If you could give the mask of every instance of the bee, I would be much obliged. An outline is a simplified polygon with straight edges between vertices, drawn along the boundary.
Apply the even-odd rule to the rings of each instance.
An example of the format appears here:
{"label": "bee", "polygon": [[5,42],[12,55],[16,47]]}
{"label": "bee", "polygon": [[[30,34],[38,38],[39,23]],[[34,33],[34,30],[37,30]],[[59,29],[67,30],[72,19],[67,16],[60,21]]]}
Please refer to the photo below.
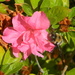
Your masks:
{"label": "bee", "polygon": [[52,53],[54,55],[56,55],[56,57],[54,56],[51,57],[57,58],[58,56],[62,57],[63,53],[61,47],[60,46],[63,42],[63,37],[58,33],[51,33],[49,34],[50,40],[49,38],[50,42],[52,42],[55,46],[55,47]]}
{"label": "bee", "polygon": [[62,44],[63,40],[63,39],[61,35],[57,33],[51,33],[50,35],[49,33],[50,40],[54,45],[59,46]]}

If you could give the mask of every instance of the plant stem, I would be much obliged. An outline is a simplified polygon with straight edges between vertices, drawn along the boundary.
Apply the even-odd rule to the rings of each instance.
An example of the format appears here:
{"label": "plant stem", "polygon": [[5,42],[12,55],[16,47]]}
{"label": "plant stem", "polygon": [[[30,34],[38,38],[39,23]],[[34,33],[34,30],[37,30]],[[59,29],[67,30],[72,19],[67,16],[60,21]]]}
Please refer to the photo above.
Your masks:
{"label": "plant stem", "polygon": [[38,66],[40,70],[40,72],[44,73],[43,69],[41,67],[37,58],[37,56],[35,56],[35,59]]}
{"label": "plant stem", "polygon": [[63,70],[61,75],[65,75],[66,70],[67,72],[68,66],[69,65],[65,65],[65,66]]}

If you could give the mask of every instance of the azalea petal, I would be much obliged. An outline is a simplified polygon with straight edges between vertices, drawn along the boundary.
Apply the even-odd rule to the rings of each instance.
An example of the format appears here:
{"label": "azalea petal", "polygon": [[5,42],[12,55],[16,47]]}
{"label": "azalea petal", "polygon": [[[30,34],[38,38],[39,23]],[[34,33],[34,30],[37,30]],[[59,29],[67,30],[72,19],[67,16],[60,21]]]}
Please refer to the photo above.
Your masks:
{"label": "azalea petal", "polygon": [[39,47],[38,45],[37,47],[37,51],[41,53],[43,53],[45,50],[44,49]]}
{"label": "azalea petal", "polygon": [[44,45],[45,50],[51,52],[53,50],[54,50],[55,45],[50,42]]}
{"label": "azalea petal", "polygon": [[36,30],[34,33],[35,38],[38,37],[41,39],[41,38],[47,40],[48,40],[47,35],[48,37],[48,32],[45,30]]}
{"label": "azalea petal", "polygon": [[36,11],[32,16],[33,17],[30,17],[29,21],[28,19],[28,23],[32,28],[33,29],[47,29],[49,27],[50,23],[48,19],[44,13],[45,12],[40,12]]}
{"label": "azalea petal", "polygon": [[40,57],[44,57],[42,54],[37,51],[37,46],[34,44],[29,45],[31,46],[31,53],[35,55]]}
{"label": "azalea petal", "polygon": [[29,48],[29,45],[22,43],[20,43],[22,44],[18,46],[18,48],[21,52],[25,53]]}
{"label": "azalea petal", "polygon": [[30,49],[28,50],[24,53],[24,59],[27,59],[28,57],[31,53]]}
{"label": "azalea petal", "polygon": [[[42,53],[43,53],[45,49],[44,46],[45,42],[44,44],[44,40],[40,39],[37,37],[38,38],[34,38],[36,39],[36,43],[39,48],[38,51]],[[41,40],[41,41],[40,42],[40,40]]]}
{"label": "azalea petal", "polygon": [[19,13],[17,16],[13,17],[12,22],[13,24],[13,28],[19,32],[25,31],[26,29],[27,24],[26,23],[23,19],[21,15]]}
{"label": "azalea petal", "polygon": [[20,56],[18,55],[19,53],[19,49],[17,47],[13,47],[12,45],[13,53],[13,55],[16,57]]}
{"label": "azalea petal", "polygon": [[[55,45],[50,42],[49,42],[47,37],[48,33],[46,30],[38,30],[40,31],[36,32],[37,33],[33,35],[35,35],[35,40],[38,46],[38,51],[42,53],[45,51],[45,50],[50,52],[51,51],[54,49]],[[41,40],[41,41],[40,42],[40,40]]]}
{"label": "azalea petal", "polygon": [[20,45],[21,45],[22,42],[23,44],[23,37],[24,33],[21,33],[16,41],[17,44]]}
{"label": "azalea petal", "polygon": [[36,43],[37,44],[39,49],[37,50],[42,53],[43,53],[45,49],[44,46],[47,39],[47,33],[48,35],[47,31],[43,30],[38,30],[40,31],[36,31],[36,34],[34,34]]}
{"label": "azalea petal", "polygon": [[13,43],[16,39],[17,40],[19,33],[16,31],[11,27],[8,27],[4,30],[2,38],[5,42],[9,43]]}
{"label": "azalea petal", "polygon": [[23,41],[25,42],[29,40],[30,38],[31,32],[30,31],[26,31],[23,36]]}

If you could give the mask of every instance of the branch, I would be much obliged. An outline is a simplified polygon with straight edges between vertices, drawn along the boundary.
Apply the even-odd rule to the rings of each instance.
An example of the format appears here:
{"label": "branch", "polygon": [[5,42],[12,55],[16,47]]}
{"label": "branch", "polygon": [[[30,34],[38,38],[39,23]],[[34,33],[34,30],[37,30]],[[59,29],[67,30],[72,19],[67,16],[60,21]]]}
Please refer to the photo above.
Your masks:
{"label": "branch", "polygon": [[65,75],[66,70],[67,72],[68,66],[69,65],[65,65],[65,66],[63,70],[61,75]]}
{"label": "branch", "polygon": [[35,59],[38,66],[40,70],[40,72],[44,73],[43,69],[41,67],[37,58],[37,56],[35,56]]}

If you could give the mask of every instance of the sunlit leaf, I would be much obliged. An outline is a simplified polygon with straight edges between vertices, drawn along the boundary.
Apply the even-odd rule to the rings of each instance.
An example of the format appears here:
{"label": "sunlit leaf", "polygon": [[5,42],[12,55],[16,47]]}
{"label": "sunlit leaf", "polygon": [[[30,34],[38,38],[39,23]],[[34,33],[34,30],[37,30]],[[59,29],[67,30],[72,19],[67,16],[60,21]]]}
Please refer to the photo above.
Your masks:
{"label": "sunlit leaf", "polygon": [[24,11],[27,15],[31,16],[33,12],[30,6],[31,5],[29,5],[25,3],[25,5],[24,3],[22,7]]}
{"label": "sunlit leaf", "polygon": [[19,53],[19,57],[17,58],[13,56],[11,51],[9,50],[7,50],[6,55],[5,53],[4,59],[2,64],[5,65],[5,64],[9,64],[20,61],[22,57],[21,53],[20,55]]}
{"label": "sunlit leaf", "polygon": [[7,8],[7,6],[1,3],[0,6],[0,13],[7,14],[6,10]]}
{"label": "sunlit leaf", "polygon": [[23,64],[26,66],[29,66],[29,59],[28,58],[25,60],[23,60]]}
{"label": "sunlit leaf", "polygon": [[50,0],[43,0],[43,1],[40,8],[48,8],[50,4]]}
{"label": "sunlit leaf", "polygon": [[70,35],[70,36],[75,38],[75,31],[71,31],[67,33]]}
{"label": "sunlit leaf", "polygon": [[72,19],[75,15],[75,7],[73,7],[70,12],[69,14],[69,18]]}
{"label": "sunlit leaf", "polygon": [[18,4],[24,4],[24,0],[15,0],[15,3]]}
{"label": "sunlit leaf", "polygon": [[59,26],[60,25],[52,25],[52,28],[57,29]]}
{"label": "sunlit leaf", "polygon": [[67,51],[68,52],[74,51],[75,50],[74,45],[75,47],[75,39],[73,39],[69,33],[68,31],[66,34],[65,32],[66,36],[65,37],[67,41],[67,43],[68,44],[64,45],[63,50]]}
{"label": "sunlit leaf", "polygon": [[2,71],[5,73],[8,69],[10,66],[9,64],[5,64],[7,65],[2,65],[2,67],[0,69]]}
{"label": "sunlit leaf", "polygon": [[37,7],[40,0],[30,0],[31,4],[34,10],[36,7]]}
{"label": "sunlit leaf", "polygon": [[69,7],[69,0],[62,0],[64,8],[65,7]]}
{"label": "sunlit leaf", "polygon": [[[74,26],[75,26],[75,19],[73,18],[72,17],[71,24]],[[74,28],[74,27],[73,27],[73,28]]]}
{"label": "sunlit leaf", "polygon": [[51,8],[55,6],[63,6],[63,4],[62,0],[43,0],[43,1],[40,8],[46,8],[44,7]]}
{"label": "sunlit leaf", "polygon": [[62,0],[50,0],[50,8],[51,8],[55,6],[63,6]]}
{"label": "sunlit leaf", "polygon": [[0,2],[6,1],[4,0],[0,0]]}
{"label": "sunlit leaf", "polygon": [[35,74],[28,74],[31,75],[37,75]]}
{"label": "sunlit leaf", "polygon": [[45,68],[43,69],[44,71],[43,75],[49,75],[48,72],[49,71]]}
{"label": "sunlit leaf", "polygon": [[9,65],[8,69],[6,68],[8,70],[4,71],[5,75],[9,75],[15,73],[20,70],[23,66],[24,64],[21,62],[16,62],[14,63],[10,65]]}
{"label": "sunlit leaf", "polygon": [[75,75],[75,68],[71,69],[71,70],[66,72],[66,75]]}
{"label": "sunlit leaf", "polygon": [[54,7],[50,10],[49,11],[47,14],[49,18],[52,25],[55,24],[56,24],[62,20],[66,17],[67,17],[69,13],[69,9],[61,6],[57,6],[55,7]]}
{"label": "sunlit leaf", "polygon": [[5,53],[5,51],[1,45],[0,48],[0,65],[1,65],[3,57]]}

